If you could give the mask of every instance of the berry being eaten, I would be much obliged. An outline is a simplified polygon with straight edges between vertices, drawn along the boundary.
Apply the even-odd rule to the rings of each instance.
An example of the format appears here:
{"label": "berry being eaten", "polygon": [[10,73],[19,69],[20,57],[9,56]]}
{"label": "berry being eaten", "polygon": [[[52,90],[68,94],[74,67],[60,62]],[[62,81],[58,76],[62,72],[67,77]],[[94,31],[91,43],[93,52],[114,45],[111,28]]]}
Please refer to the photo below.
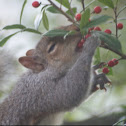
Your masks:
{"label": "berry being eaten", "polygon": [[107,29],[103,32],[110,34],[112,33],[110,29]]}
{"label": "berry being eaten", "polygon": [[33,7],[35,8],[39,7],[41,3],[37,1],[34,1],[32,4]]}
{"label": "berry being eaten", "polygon": [[103,68],[102,72],[106,74],[109,73],[109,69],[106,67],[104,68]]}
{"label": "berry being eaten", "polygon": [[94,13],[99,14],[102,10],[103,9],[99,6],[96,6],[94,9]]}
{"label": "berry being eaten", "polygon": [[81,19],[81,14],[79,12],[77,15],[76,13],[75,19],[78,21],[82,20]]}
{"label": "berry being eaten", "polygon": [[123,29],[123,24],[122,23],[118,23],[117,26],[118,29]]}
{"label": "berry being eaten", "polygon": [[82,39],[81,40],[78,44],[77,46],[78,48],[82,48],[85,41],[86,40]]}

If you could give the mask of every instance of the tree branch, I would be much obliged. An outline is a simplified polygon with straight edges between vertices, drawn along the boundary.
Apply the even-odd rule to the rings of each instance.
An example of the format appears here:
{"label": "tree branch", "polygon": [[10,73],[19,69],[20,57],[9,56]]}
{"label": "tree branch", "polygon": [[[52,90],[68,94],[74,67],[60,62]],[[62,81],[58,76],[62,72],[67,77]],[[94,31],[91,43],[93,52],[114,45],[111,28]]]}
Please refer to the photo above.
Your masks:
{"label": "tree branch", "polygon": [[78,26],[74,20],[68,15],[60,8],[54,3],[50,0],[48,0],[52,6],[53,6],[59,11],[66,17],[68,18],[68,20],[77,26]]}
{"label": "tree branch", "polygon": [[120,57],[121,55],[121,59],[126,59],[126,55],[123,54],[119,52],[114,50],[110,47],[109,47],[106,45],[100,45],[100,47],[107,49],[119,55]]}

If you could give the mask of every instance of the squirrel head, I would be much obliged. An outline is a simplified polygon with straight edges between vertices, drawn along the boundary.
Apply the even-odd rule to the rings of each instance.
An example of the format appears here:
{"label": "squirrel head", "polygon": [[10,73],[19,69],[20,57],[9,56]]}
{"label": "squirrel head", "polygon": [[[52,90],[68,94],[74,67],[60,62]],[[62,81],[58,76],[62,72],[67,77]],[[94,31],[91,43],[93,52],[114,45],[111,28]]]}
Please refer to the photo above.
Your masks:
{"label": "squirrel head", "polygon": [[[82,39],[80,32],[77,32],[76,34],[68,36],[67,36],[65,40],[64,38],[59,36],[55,37],[48,37],[44,36],[37,45],[36,48],[37,49],[34,49],[27,51],[26,56],[19,58],[19,62],[24,66],[27,68],[34,70],[32,71],[40,72],[44,70],[48,67],[53,67],[53,68],[58,70],[64,67],[69,68],[76,60],[80,52],[76,51],[78,42]],[[59,29],[68,30],[66,31],[75,30],[77,31],[77,27],[73,26],[75,25],[69,25],[71,26],[67,26],[59,28]]]}

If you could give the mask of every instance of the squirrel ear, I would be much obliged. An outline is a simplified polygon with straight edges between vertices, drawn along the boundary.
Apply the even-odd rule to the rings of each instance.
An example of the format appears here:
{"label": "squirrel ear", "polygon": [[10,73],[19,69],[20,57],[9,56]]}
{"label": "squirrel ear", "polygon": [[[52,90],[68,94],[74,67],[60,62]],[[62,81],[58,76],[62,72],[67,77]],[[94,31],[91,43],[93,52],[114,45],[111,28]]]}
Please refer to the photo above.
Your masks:
{"label": "squirrel ear", "polygon": [[33,55],[35,51],[35,49],[31,49],[26,52],[26,56],[33,56]]}
{"label": "squirrel ear", "polygon": [[44,65],[42,64],[36,63],[34,59],[33,58],[28,56],[23,56],[25,57],[21,57],[20,56],[19,61],[24,67],[28,68],[37,72],[39,72],[44,69]]}

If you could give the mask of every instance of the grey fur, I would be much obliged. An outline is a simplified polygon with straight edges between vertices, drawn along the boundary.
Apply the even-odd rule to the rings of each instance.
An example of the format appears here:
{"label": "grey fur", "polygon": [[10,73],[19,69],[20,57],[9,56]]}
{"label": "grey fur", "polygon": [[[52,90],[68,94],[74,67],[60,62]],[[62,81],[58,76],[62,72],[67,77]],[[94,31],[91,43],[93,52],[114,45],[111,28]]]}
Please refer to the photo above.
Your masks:
{"label": "grey fur", "polygon": [[79,105],[82,101],[84,101],[88,88],[89,88],[90,74],[92,58],[94,54],[96,47],[99,45],[98,38],[94,36],[92,36],[87,40],[79,57],[77,57],[72,66],[68,69],[68,66],[67,68],[63,67],[63,69],[57,70],[50,66],[44,71],[39,73],[34,73],[30,70],[22,76],[18,82],[8,98],[1,104],[0,109],[0,124],[3,125],[12,125],[31,124],[30,122],[38,117],[38,121],[34,124],[40,124],[40,122],[49,116],[55,114],[68,111]]}

